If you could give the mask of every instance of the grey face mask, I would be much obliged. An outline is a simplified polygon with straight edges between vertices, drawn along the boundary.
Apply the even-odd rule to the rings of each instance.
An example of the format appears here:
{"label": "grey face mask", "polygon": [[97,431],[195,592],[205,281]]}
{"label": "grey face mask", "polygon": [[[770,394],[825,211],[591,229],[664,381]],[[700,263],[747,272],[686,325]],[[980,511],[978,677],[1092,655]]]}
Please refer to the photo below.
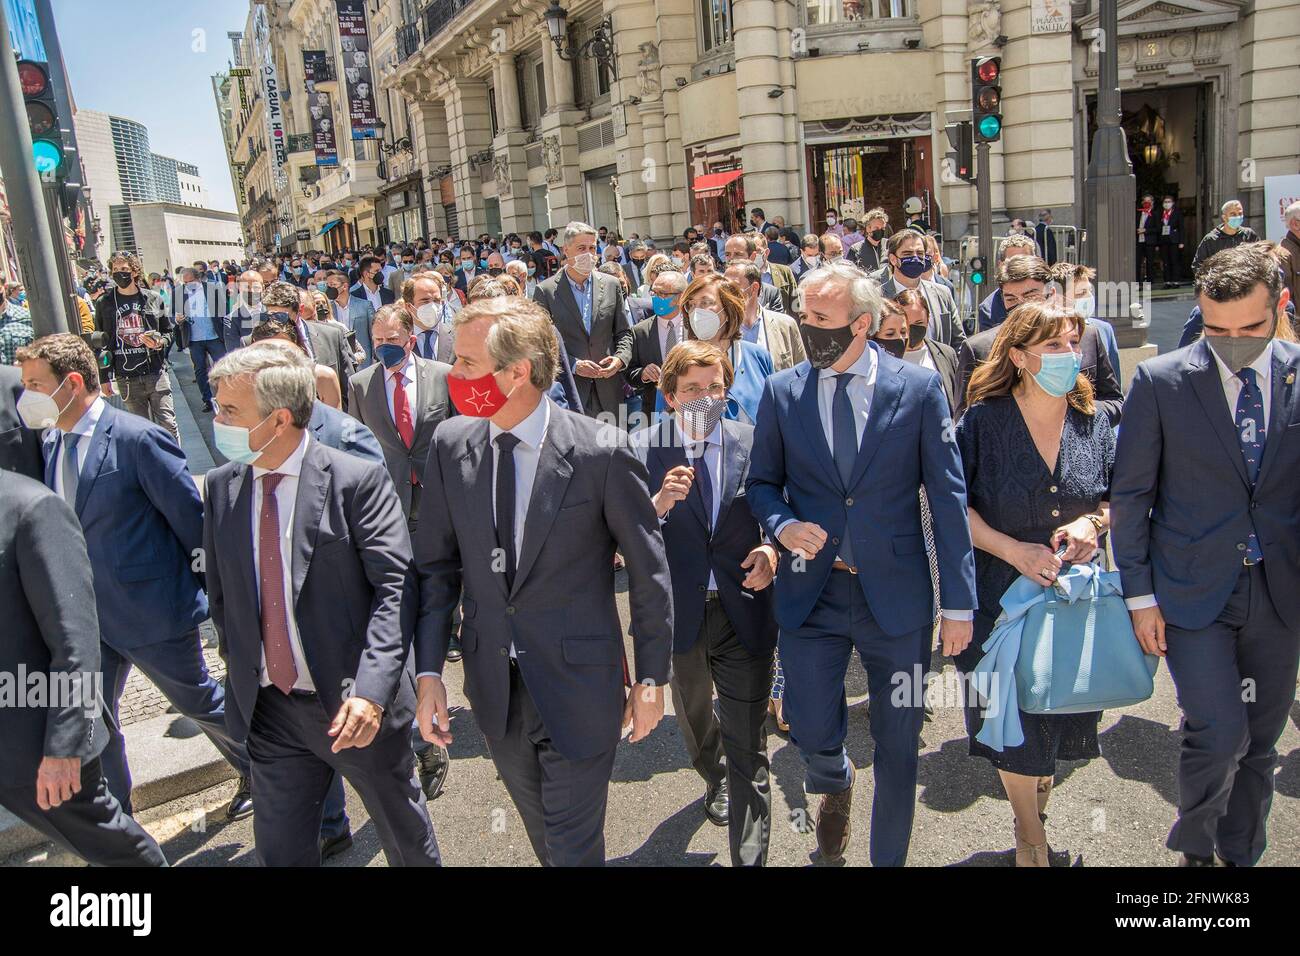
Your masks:
{"label": "grey face mask", "polygon": [[1234,337],[1218,335],[1204,335],[1205,340],[1229,370],[1235,375],[1258,358],[1273,338],[1272,334],[1266,336],[1242,336]]}

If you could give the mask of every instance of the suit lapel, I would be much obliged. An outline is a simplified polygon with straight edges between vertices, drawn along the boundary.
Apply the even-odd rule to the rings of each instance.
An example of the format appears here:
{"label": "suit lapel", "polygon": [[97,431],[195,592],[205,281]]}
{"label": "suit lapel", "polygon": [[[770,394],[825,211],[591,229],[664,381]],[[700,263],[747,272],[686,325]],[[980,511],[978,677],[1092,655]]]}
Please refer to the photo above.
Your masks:
{"label": "suit lapel", "polygon": [[1188,361],[1191,370],[1187,377],[1191,383],[1211,427],[1241,480],[1248,488],[1250,484],[1241,450],[1241,444],[1234,425],[1235,411],[1229,407],[1224,393],[1218,365],[1211,353],[1208,345],[1203,339],[1195,346]]}
{"label": "suit lapel", "polygon": [[530,501],[526,513],[523,537],[512,594],[518,592],[539,554],[543,543],[549,535],[573,472],[570,456],[574,447],[573,437],[566,417],[569,413],[556,408],[551,410],[550,420],[542,446]]}
{"label": "suit lapel", "polygon": [[823,428],[819,406],[819,389],[820,373],[809,365],[799,367],[799,372],[791,383],[792,398],[797,404],[799,415],[803,428],[803,437],[818,458],[825,474],[832,476],[834,481],[839,482],[838,472]]}
{"label": "suit lapel", "polygon": [[564,309],[566,309],[576,327],[577,332],[589,341],[590,334],[585,327],[582,320],[581,308],[578,304],[571,287],[566,273],[561,270],[557,276],[557,292],[556,297]]}
{"label": "suit lapel", "polygon": [[86,501],[104,465],[112,438],[112,431],[116,410],[111,406],[106,406],[90,439],[85,458],[79,473],[75,507],[76,514],[80,517],[84,509]]}
{"label": "suit lapel", "polygon": [[1295,420],[1296,408],[1296,362],[1287,360],[1279,355],[1279,348],[1275,342],[1271,361],[1270,406],[1270,421],[1259,476],[1262,480],[1266,470],[1279,454],[1278,447],[1290,424]]}
{"label": "suit lapel", "polygon": [[432,410],[435,405],[436,376],[430,362],[416,359],[414,362],[416,371],[417,395],[418,406],[417,417],[414,425],[417,439],[423,429],[433,427],[432,418]]}
{"label": "suit lapel", "polygon": [[320,446],[309,439],[299,478],[294,510],[292,534],[293,559],[292,576],[292,596],[296,605],[308,571],[332,478],[329,471],[329,463],[319,451]]}
{"label": "suit lapel", "polygon": [[856,488],[861,481],[884,436],[887,432],[899,407],[904,386],[902,377],[897,369],[886,366],[886,355],[882,351],[877,356],[877,375],[868,413],[866,426],[861,439],[848,491]]}
{"label": "suit lapel", "polygon": [[238,555],[238,566],[245,588],[244,594],[251,595],[255,607],[259,601],[256,574],[254,566],[252,529],[253,487],[250,467],[246,465],[236,465],[229,487],[229,498],[230,506],[225,520],[232,523],[234,554]]}
{"label": "suit lapel", "polygon": [[[658,425],[659,433],[658,440],[649,452],[659,457],[665,474],[675,467],[688,465],[689,461],[676,425],[675,416],[668,412]],[[708,525],[702,505],[702,495],[698,493],[690,493],[686,500],[687,506],[707,533]],[[697,482],[692,485],[692,492],[699,486]]]}
{"label": "suit lapel", "polygon": [[[489,421],[481,418],[475,425],[467,437],[459,459],[461,481],[468,504],[468,513],[472,518],[484,554],[491,556],[497,547],[493,509],[493,499],[492,460],[489,445]],[[493,574],[504,598],[506,594],[504,574]],[[466,563],[467,556],[462,553],[462,563]]]}
{"label": "suit lapel", "polygon": [[748,454],[733,430],[728,427],[728,422],[723,420],[723,444],[722,453],[723,471],[717,520],[714,526],[715,530],[722,525],[733,503],[738,490],[740,478],[748,459]]}
{"label": "suit lapel", "polygon": [[366,417],[372,424],[372,429],[378,435],[382,433],[384,442],[400,446],[404,446],[390,412],[386,395],[385,369],[381,363],[374,363],[363,398]]}

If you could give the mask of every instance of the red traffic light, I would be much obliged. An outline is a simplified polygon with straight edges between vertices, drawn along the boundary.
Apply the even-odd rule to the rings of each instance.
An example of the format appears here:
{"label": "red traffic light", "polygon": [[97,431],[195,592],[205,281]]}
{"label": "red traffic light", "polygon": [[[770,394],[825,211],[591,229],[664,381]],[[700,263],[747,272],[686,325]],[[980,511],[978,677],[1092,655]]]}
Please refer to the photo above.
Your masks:
{"label": "red traffic light", "polygon": [[977,75],[980,81],[984,83],[992,83],[998,78],[1000,71],[999,63],[996,58],[988,58],[977,65]]}
{"label": "red traffic light", "polygon": [[27,97],[35,97],[44,95],[48,90],[50,82],[48,72],[42,65],[32,61],[18,61],[17,68],[23,95]]}

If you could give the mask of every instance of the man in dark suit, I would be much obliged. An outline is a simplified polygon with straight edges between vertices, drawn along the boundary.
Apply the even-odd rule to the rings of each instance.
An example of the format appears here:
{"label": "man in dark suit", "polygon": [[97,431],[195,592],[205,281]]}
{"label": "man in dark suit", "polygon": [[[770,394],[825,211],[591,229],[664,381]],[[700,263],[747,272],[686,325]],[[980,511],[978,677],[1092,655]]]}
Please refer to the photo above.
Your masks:
{"label": "man in dark suit", "polygon": [[18,411],[18,402],[23,391],[22,376],[18,369],[8,366],[0,366],[0,470],[16,472],[39,481],[43,478],[44,470],[40,436],[38,431],[25,425]]}
{"label": "man in dark suit", "polygon": [[266,311],[262,302],[264,286],[260,273],[250,270],[239,275],[235,294],[231,301],[223,323],[223,339],[228,353],[246,344],[245,339],[251,332],[265,317]]}
{"label": "man in dark suit", "polygon": [[449,365],[454,362],[454,329],[451,320],[453,314],[444,299],[445,287],[439,272],[427,271],[414,275],[402,284],[402,303],[412,318],[416,331],[415,355]]}
{"label": "man in dark suit", "polygon": [[102,647],[100,656],[111,734],[102,758],[109,789],[129,814],[131,779],[123,737],[118,728],[118,705],[132,666],[138,667],[182,714],[194,721],[238,772],[241,780],[227,812],[232,819],[250,814],[248,753],[227,733],[222,685],[210,675],[203,660],[199,624],[209,616],[203,588],[202,503],[181,449],[168,432],[136,415],[119,411],[100,397],[97,367],[91,350],[78,336],[59,334],[41,338],[19,352],[25,386],[54,400],[44,421],[32,424],[51,425],[45,436],[45,483],[73,507],[83,530],[91,563]]}
{"label": "man in dark suit", "polygon": [[[474,303],[457,315],[457,364],[448,383],[460,415],[438,427],[426,470],[421,519],[413,536],[422,593],[415,648],[420,727],[425,739],[446,745],[451,738],[442,673],[455,608],[463,591],[465,688],[499,774],[512,796],[539,861],[554,866],[603,864],[606,799],[620,728],[632,723],[632,742],[645,738],[662,718],[672,645],[672,598],[663,543],[641,465],[618,430],[556,407],[544,398],[555,373],[557,355],[549,322],[543,310],[505,297]],[[636,681],[630,693],[625,689],[624,631],[615,605],[614,551],[626,556]]]}
{"label": "man in dark suit", "polygon": [[[804,278],[802,332],[809,362],[770,376],[760,405],[747,485],[749,505],[771,540],[779,541],[783,552],[776,582],[775,617],[781,629],[779,652],[785,677],[784,715],[807,770],[805,790],[823,795],[817,818],[817,843],[826,861],[842,859],[850,838],[849,816],[855,772],[844,748],[847,725],[844,673],[855,646],[867,672],[875,781],[870,846],[873,866],[902,866],[906,861],[914,811],[918,744],[933,631],[935,602],[921,520],[919,489],[925,488],[932,515],[940,585],[941,640],[946,656],[960,652],[970,641],[975,600],[973,555],[959,452],[951,437],[951,415],[938,375],[894,358],[867,340],[878,325],[882,300],[878,285],[851,264],[836,262]],[[898,674],[906,675],[911,690],[899,696]]]}
{"label": "man in dark suit", "polygon": [[376,315],[372,326],[377,362],[353,376],[349,383],[349,412],[374,432],[383,450],[389,472],[412,531],[418,521],[422,476],[435,430],[442,421],[456,412],[448,397],[446,380],[452,366],[439,361],[423,359],[413,353],[415,338],[411,316],[403,307],[386,305]]}
{"label": "man in dark suit", "polygon": [[1052,221],[1052,214],[1050,209],[1044,209],[1040,211],[1034,232],[1035,240],[1042,257],[1050,267],[1056,264],[1058,258],[1055,234],[1051,229]]}
{"label": "man in dark suit", "polygon": [[[1024,302],[1055,302],[1055,289],[1050,285],[1052,274],[1044,261],[1036,256],[1016,255],[1004,261],[999,274],[999,293],[1008,313]],[[1096,403],[1107,415],[1113,427],[1119,425],[1123,408],[1124,398],[1105,346],[1096,327],[1086,325],[1080,339],[1081,371],[1093,385]],[[1000,329],[996,327],[979,333],[965,340],[958,349],[958,409],[964,409],[967,386],[974,371],[988,357]]]}
{"label": "man in dark suit", "polygon": [[1145,651],[1165,657],[1184,715],[1179,768],[1179,814],[1166,842],[1186,866],[1213,866],[1215,853],[1229,865],[1254,866],[1264,852],[1277,757],[1276,744],[1294,704],[1300,648],[1300,492],[1294,479],[1300,468],[1300,347],[1273,337],[1288,299],[1274,257],[1259,245],[1242,245],[1211,256],[1196,277],[1195,289],[1204,318],[1205,336],[1200,342],[1139,364],[1126,404],[1111,488],[1112,542],[1135,632]]}
{"label": "man in dark suit", "polygon": [[881,290],[884,298],[893,299],[904,289],[915,290],[925,297],[931,322],[929,337],[958,350],[967,338],[952,292],[943,286],[920,277],[934,266],[926,250],[925,237],[914,229],[904,229],[890,237],[887,243],[888,274],[881,281]]}
{"label": "man in dark suit", "polygon": [[570,222],[563,233],[565,265],[555,276],[538,283],[533,299],[549,313],[574,363],[574,372],[584,413],[590,417],[605,415],[617,422],[623,399],[623,378],[619,373],[630,365],[630,335],[622,287],[616,278],[596,272],[596,230],[584,223]]}
{"label": "man in dark suit", "polygon": [[109,737],[102,711],[98,631],[91,572],[84,539],[72,507],[36,480],[0,470],[0,603],[5,615],[5,638],[0,643],[0,673],[45,677],[53,696],[32,706],[0,706],[0,806],[91,864],[105,866],[166,866],[166,862],[157,844],[123,809],[108,789],[99,758]]}
{"label": "man in dark suit", "polygon": [[793,315],[794,311],[793,301],[797,283],[795,276],[788,266],[769,261],[767,240],[757,233],[736,233],[726,239],[726,263],[731,264],[737,261],[750,261],[760,269],[760,304],[762,308]]}
{"label": "man in dark suit", "polygon": [[1137,252],[1136,277],[1139,281],[1150,283],[1154,287],[1160,228],[1157,227],[1158,217],[1153,196],[1148,194],[1143,196],[1136,214],[1136,230]]}
{"label": "man in dark suit", "polygon": [[906,344],[903,359],[922,368],[938,372],[955,421],[959,406],[965,403],[958,402],[959,362],[957,354],[952,348],[929,337],[930,323],[926,299],[916,290],[903,290],[893,301],[904,313]]}
{"label": "man in dark suit", "polygon": [[643,422],[650,425],[657,420],[655,414],[661,403],[658,385],[665,357],[672,347],[687,338],[683,317],[680,312],[680,297],[687,284],[683,274],[673,271],[660,271],[652,287],[652,307],[656,314],[633,327],[631,353],[627,375],[627,382],[640,393]]}
{"label": "man in dark suit", "polygon": [[[764,541],[761,528],[747,505],[744,486],[753,442],[753,426],[721,419],[732,378],[731,362],[714,346],[694,339],[678,348],[664,365],[661,386],[672,412],[657,425],[634,436],[633,447],[647,465],[654,507],[660,519],[672,582],[674,611],[672,686],[678,723],[695,769],[705,781],[704,813],[714,825],[727,825],[732,866],[762,866],[766,862],[771,813],[770,776],[765,727],[777,630],[770,587],[777,560],[776,549]],[[717,715],[712,704],[715,686],[719,701]]]}
{"label": "man in dark suit", "polygon": [[1185,245],[1184,221],[1182,211],[1178,208],[1176,198],[1167,194],[1162,200],[1162,208],[1157,214],[1155,224],[1157,232],[1157,240],[1162,259],[1164,283],[1164,288],[1171,288],[1180,284],[1182,256]]}
{"label": "man in dark suit", "polygon": [[329,367],[339,378],[344,411],[348,409],[348,396],[347,383],[356,368],[344,331],[331,323],[315,320],[315,310],[308,293],[288,283],[276,282],[267,287],[263,294],[263,302],[267,313],[284,312],[293,317],[299,328],[300,338],[304,340],[308,355],[318,364]]}
{"label": "man in dark suit", "polygon": [[263,865],[318,865],[323,802],[336,772],[343,775],[362,798],[390,865],[438,865],[438,850],[416,777],[408,739],[414,701],[408,667],[410,612],[402,601],[414,588],[409,537],[398,500],[385,469],[314,441],[306,431],[316,398],[311,370],[278,348],[256,344],[227,356],[211,372],[217,391],[219,444],[231,461],[207,474],[204,541],[212,616],[228,666],[227,720],[232,737],[246,745],[253,764],[256,853]]}
{"label": "man in dark suit", "polygon": [[362,256],[359,267],[359,280],[348,289],[351,296],[366,299],[374,312],[387,305],[393,304],[396,300],[394,293],[382,283],[383,261],[380,257],[372,255]]}

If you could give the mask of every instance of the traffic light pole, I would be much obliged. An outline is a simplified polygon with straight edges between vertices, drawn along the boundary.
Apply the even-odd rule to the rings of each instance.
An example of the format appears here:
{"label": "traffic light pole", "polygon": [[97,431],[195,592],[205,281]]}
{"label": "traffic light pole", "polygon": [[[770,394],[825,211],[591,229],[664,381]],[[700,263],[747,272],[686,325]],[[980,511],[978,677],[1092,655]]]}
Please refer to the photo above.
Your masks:
{"label": "traffic light pole", "polygon": [[979,142],[976,147],[977,157],[977,200],[978,254],[985,259],[984,283],[978,288],[978,298],[981,302],[986,296],[993,272],[996,268],[995,252],[993,248],[993,228],[992,228],[990,148],[989,142]]}
{"label": "traffic light pole", "polygon": [[[71,302],[62,298],[58,256],[63,254],[54,241],[46,210],[42,208],[41,184],[33,162],[31,134],[26,122],[26,109],[15,61],[7,42],[0,64],[0,167],[13,220],[14,244],[35,332],[38,337],[79,327],[79,322],[69,320],[68,312]],[[5,5],[0,3],[0,36],[9,37]]]}

